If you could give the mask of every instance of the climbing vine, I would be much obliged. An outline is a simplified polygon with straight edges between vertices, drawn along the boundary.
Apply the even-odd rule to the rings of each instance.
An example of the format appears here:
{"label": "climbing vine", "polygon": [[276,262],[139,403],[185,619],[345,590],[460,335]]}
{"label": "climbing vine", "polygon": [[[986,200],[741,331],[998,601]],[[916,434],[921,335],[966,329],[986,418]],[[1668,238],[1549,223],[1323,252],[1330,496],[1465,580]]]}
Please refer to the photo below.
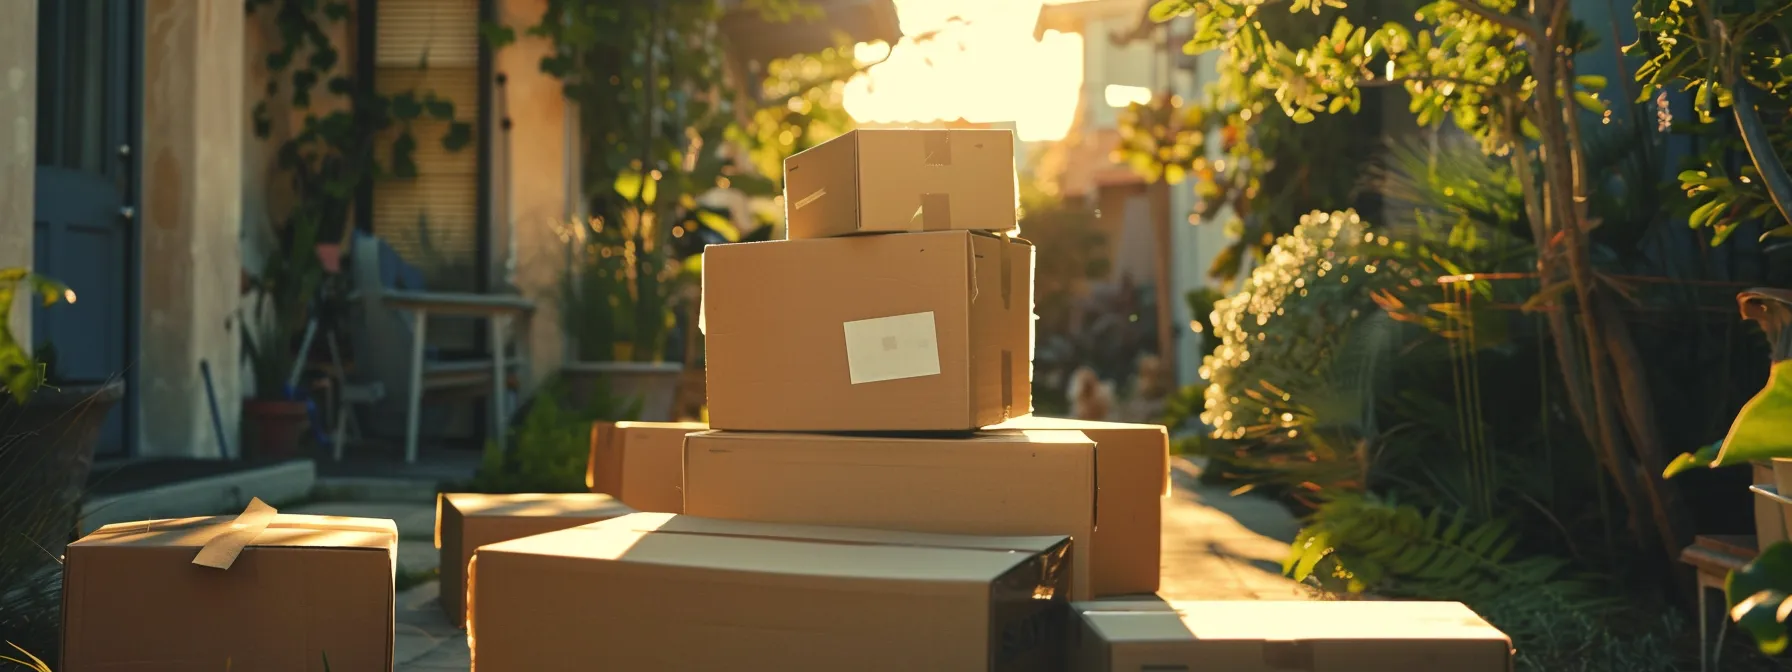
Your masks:
{"label": "climbing vine", "polygon": [[[408,179],[418,175],[414,155],[419,142],[412,130],[413,123],[427,118],[447,122],[447,130],[436,140],[448,151],[459,151],[472,143],[473,125],[456,118],[454,102],[426,89],[377,94],[353,79],[331,34],[348,34],[340,28],[354,16],[351,4],[340,0],[244,0],[248,12],[271,11],[274,42],[263,57],[269,76],[263,95],[252,111],[253,130],[259,139],[271,138],[276,114],[303,118],[276,149],[275,165],[292,187],[292,202],[275,227],[279,243],[254,283],[273,306],[273,322],[263,339],[272,347],[256,348],[256,366],[274,375],[285,368],[285,350],[276,344],[299,329],[308,316],[310,302],[325,273],[315,251],[318,243],[343,242],[350,229],[356,196],[372,179]],[[279,380],[284,374],[267,376],[268,381]],[[382,141],[393,128],[397,133]]]}

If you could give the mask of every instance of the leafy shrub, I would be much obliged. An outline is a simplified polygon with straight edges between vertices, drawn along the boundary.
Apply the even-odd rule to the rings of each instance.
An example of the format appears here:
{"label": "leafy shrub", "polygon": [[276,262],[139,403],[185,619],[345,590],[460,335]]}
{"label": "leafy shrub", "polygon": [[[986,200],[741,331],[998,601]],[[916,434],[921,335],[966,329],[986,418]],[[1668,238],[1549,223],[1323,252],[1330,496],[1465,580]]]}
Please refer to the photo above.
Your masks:
{"label": "leafy shrub", "polygon": [[499,451],[495,444],[488,444],[479,470],[471,481],[456,487],[465,491],[495,493],[523,493],[584,492],[591,431],[593,422],[630,420],[638,418],[642,402],[638,397],[620,398],[610,393],[607,385],[599,384],[585,403],[576,405],[568,401],[571,396],[563,382],[555,381],[538,391],[520,424],[511,430],[508,451]]}

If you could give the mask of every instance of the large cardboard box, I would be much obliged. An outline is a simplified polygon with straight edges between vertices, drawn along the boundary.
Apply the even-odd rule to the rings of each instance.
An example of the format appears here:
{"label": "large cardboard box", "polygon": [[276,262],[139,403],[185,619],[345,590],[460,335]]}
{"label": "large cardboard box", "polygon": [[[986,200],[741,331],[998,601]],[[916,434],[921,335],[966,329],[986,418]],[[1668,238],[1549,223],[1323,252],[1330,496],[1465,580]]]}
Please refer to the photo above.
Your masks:
{"label": "large cardboard box", "polygon": [[1169,491],[1168,435],[1165,426],[1091,421],[1027,415],[994,426],[990,429],[1052,429],[1080,431],[1097,443],[1097,520],[1090,551],[1092,592],[1097,597],[1156,593],[1160,588],[1163,502]]}
{"label": "large cardboard box", "polygon": [[793,431],[971,431],[1031,411],[1033,246],[1021,240],[959,231],[713,245],[705,249],[703,303],[709,424],[715,429]]}
{"label": "large cardboard box", "polygon": [[631,509],[608,495],[591,493],[544,494],[503,494],[443,493],[438,496],[435,544],[438,550],[440,579],[439,602],[452,623],[465,623],[466,565],[478,547],[507,540],[583,525],[633,513]]}
{"label": "large cardboard box", "polygon": [[[396,528],[391,520],[278,514],[262,505],[267,517],[248,523],[231,516],[109,524],[67,547],[65,556],[62,671],[186,672],[196,670],[251,670],[273,672],[320,672],[326,655],[333,670],[390,670],[393,661]],[[194,563],[209,542],[208,552],[240,550],[226,570]]]}
{"label": "large cardboard box", "polygon": [[592,492],[609,494],[636,511],[681,513],[683,440],[686,433],[708,429],[704,423],[616,422],[593,422],[586,485]]}
{"label": "large cardboard box", "polygon": [[858,129],[785,159],[785,196],[787,237],[794,240],[868,233],[955,230],[1010,231],[1017,227],[1017,188],[1013,132],[991,129],[926,130],[914,129]]}
{"label": "large cardboard box", "polygon": [[710,431],[686,436],[685,512],[690,515],[737,520],[857,527],[929,533],[997,535],[1066,535],[1074,538],[1072,599],[1085,599],[1090,593],[1090,543],[1096,519],[1096,449],[1093,442],[1077,431],[1008,431],[983,432],[963,438],[936,438]]}
{"label": "large cardboard box", "polygon": [[969,537],[713,520],[656,513],[639,513],[608,521],[481,547],[473,560],[469,637],[475,669],[496,671],[671,670],[791,671],[830,670],[886,672],[1055,669],[1065,633],[1068,541],[1064,536],[1021,538]]}
{"label": "large cardboard box", "polygon": [[1072,672],[1140,672],[1172,669],[1193,672],[1378,672],[1440,670],[1455,672],[1509,672],[1514,664],[1510,639],[1461,603],[1381,601],[1220,601],[1194,602],[1131,601],[1078,603],[1080,625],[1072,639]]}

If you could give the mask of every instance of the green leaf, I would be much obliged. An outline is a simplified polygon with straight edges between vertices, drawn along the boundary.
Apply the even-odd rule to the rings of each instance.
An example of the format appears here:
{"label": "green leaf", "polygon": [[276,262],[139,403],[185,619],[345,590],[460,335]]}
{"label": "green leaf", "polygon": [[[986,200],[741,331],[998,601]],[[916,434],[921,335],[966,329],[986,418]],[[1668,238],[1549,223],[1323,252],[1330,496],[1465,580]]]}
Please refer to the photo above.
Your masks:
{"label": "green leaf", "polygon": [[1603,75],[1590,74],[1578,75],[1575,80],[1577,85],[1588,89],[1597,90],[1604,89],[1607,85],[1607,80]]}
{"label": "green leaf", "polygon": [[1725,596],[1731,619],[1754,638],[1760,651],[1767,655],[1778,655],[1786,650],[1789,639],[1786,623],[1777,616],[1783,609],[1792,608],[1787,602],[1792,592],[1792,542],[1779,542],[1762,551],[1753,561],[1728,574],[1725,584]]}
{"label": "green leaf", "polygon": [[452,101],[436,97],[432,94],[425,97],[423,102],[424,108],[430,116],[442,121],[451,121],[454,117],[454,105]]}
{"label": "green leaf", "polygon": [[1726,466],[1775,458],[1792,457],[1792,442],[1786,438],[1792,436],[1792,360],[1785,360],[1772,364],[1767,385],[1743,406],[1723,440],[1717,456],[1712,462],[1712,466]]}
{"label": "green leaf", "polygon": [[704,209],[696,210],[696,219],[704,226],[715,231],[731,242],[738,241],[742,234],[729,218],[715,211]]}
{"label": "green leaf", "polygon": [[1158,0],[1149,9],[1149,17],[1151,21],[1160,23],[1167,22],[1192,10],[1186,0]]}
{"label": "green leaf", "polygon": [[494,50],[501,49],[514,43],[517,38],[516,31],[510,26],[488,22],[482,22],[479,28],[481,37],[489,48]]}
{"label": "green leaf", "polygon": [[1581,91],[1576,91],[1573,95],[1576,102],[1586,109],[1598,113],[1602,114],[1608,110],[1608,106],[1593,93]]}
{"label": "green leaf", "polygon": [[1721,442],[1717,442],[1700,448],[1692,453],[1684,453],[1673,459],[1663,472],[1663,479],[1672,478],[1681,473],[1697,468],[1711,467],[1720,450]]}
{"label": "green leaf", "polygon": [[400,120],[408,121],[417,119],[423,114],[423,108],[420,102],[413,93],[407,92],[396,95],[391,99],[390,110],[393,116]]}
{"label": "green leaf", "polygon": [[392,147],[392,166],[391,171],[394,177],[409,179],[416,177],[418,173],[418,168],[414,160],[414,155],[417,145],[415,138],[409,131],[403,131],[394,141]]}
{"label": "green leaf", "polygon": [[451,152],[458,151],[464,148],[471,143],[473,135],[471,124],[466,122],[455,122],[450,125],[449,129],[443,136],[441,142],[444,149]]}
{"label": "green leaf", "polygon": [[1714,198],[1694,209],[1688,219],[1688,227],[1696,229],[1708,224],[1724,203],[1721,199]]}
{"label": "green leaf", "polygon": [[[1759,239],[1763,242],[1771,238],[1792,237],[1792,226],[1781,225],[1767,230]],[[1771,204],[1763,204],[1762,206],[1758,206],[1755,210],[1771,209]],[[1751,212],[1751,215],[1758,217],[1754,212]]]}

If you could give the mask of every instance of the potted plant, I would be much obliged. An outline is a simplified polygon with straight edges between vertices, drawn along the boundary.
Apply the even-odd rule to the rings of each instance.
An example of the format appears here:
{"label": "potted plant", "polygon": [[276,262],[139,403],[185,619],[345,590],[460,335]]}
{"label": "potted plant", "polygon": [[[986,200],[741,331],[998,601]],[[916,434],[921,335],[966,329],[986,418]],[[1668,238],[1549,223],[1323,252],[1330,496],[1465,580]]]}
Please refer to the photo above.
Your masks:
{"label": "potted plant", "polygon": [[1785,328],[1792,323],[1792,290],[1756,288],[1739,293],[1737,299],[1743,318],[1757,323],[1764,331],[1771,346],[1769,378],[1765,387],[1743,406],[1725,437],[1719,442],[1677,457],[1664,471],[1664,477],[1670,477],[1696,467],[1714,468],[1748,463],[1754,465],[1757,500],[1768,505],[1756,507],[1757,540],[1762,550],[1787,539],[1785,522],[1792,503],[1785,495],[1792,494],[1792,329]]}
{"label": "potted plant", "polygon": [[249,358],[255,381],[253,396],[243,401],[243,454],[260,458],[281,459],[299,456],[305,433],[310,429],[309,406],[287,383],[298,361],[291,342],[305,329],[315,295],[326,277],[318,248],[318,226],[316,216],[293,216],[281,236],[281,244],[269,255],[260,274],[251,280],[251,288],[257,292],[253,313],[241,318],[245,355]]}
{"label": "potted plant", "polygon": [[47,306],[76,298],[67,287],[23,269],[0,269],[0,636],[41,651],[54,649],[58,624],[57,560],[77,528],[81,499],[91,467],[101,427],[110,410],[123,397],[123,381],[67,381],[55,365],[51,347],[42,346],[34,356],[13,336],[7,316],[20,287]]}

